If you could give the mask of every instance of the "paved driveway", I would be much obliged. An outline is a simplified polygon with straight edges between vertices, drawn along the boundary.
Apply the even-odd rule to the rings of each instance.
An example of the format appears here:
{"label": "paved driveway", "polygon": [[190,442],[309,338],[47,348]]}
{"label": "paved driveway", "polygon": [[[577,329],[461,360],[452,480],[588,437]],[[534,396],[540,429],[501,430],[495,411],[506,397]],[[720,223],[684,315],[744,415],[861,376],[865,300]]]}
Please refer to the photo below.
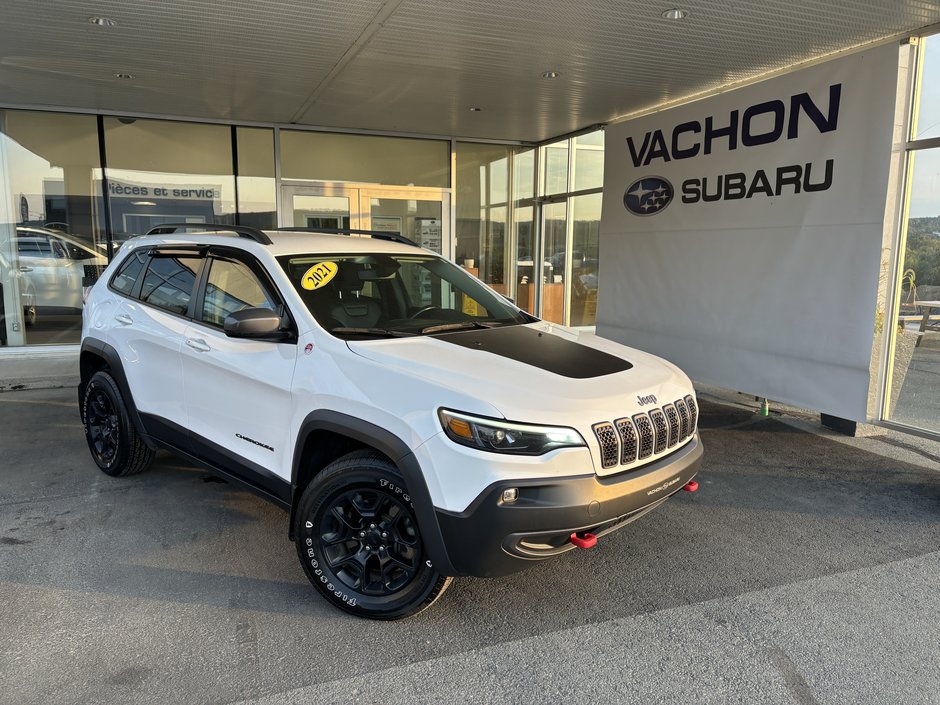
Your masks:
{"label": "paved driveway", "polygon": [[835,440],[727,406],[703,403],[702,424],[707,459],[698,494],[681,493],[659,510],[586,551],[574,552],[507,579],[460,579],[431,610],[403,623],[371,623],[332,610],[307,584],[287,536],[286,513],[165,455],[142,476],[115,480],[100,473],[88,458],[71,389],[0,393],[0,703],[411,702],[940,703],[940,454],[935,445],[871,439]]}

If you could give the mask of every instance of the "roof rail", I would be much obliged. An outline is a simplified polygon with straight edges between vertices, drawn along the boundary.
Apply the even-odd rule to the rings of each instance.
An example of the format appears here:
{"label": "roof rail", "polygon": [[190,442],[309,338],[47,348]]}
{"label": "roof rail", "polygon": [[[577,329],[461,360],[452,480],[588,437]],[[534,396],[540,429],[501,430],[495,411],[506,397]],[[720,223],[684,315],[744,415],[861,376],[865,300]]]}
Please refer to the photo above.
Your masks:
{"label": "roof rail", "polygon": [[173,234],[179,230],[198,230],[212,232],[232,232],[241,237],[247,238],[264,245],[272,245],[272,241],[264,232],[258,229],[246,226],[211,223],[164,223],[150,229],[145,235]]}
{"label": "roof rail", "polygon": [[396,232],[358,229],[305,227],[291,226],[293,227],[279,227],[274,229],[278,231],[291,232],[300,232],[334,234],[361,235],[366,235],[373,238],[396,242],[417,247],[421,247],[418,243]]}

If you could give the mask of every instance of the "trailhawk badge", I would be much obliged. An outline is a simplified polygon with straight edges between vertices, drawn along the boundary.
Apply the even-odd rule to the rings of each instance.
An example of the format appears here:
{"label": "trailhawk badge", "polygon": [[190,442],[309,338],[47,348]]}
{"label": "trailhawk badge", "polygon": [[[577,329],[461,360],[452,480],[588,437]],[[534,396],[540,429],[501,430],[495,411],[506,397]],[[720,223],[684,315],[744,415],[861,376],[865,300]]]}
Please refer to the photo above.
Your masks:
{"label": "trailhawk badge", "polygon": [[627,210],[636,215],[643,216],[653,215],[665,209],[672,201],[674,194],[674,190],[670,182],[660,177],[650,176],[639,179],[629,186],[624,194],[623,202]]}

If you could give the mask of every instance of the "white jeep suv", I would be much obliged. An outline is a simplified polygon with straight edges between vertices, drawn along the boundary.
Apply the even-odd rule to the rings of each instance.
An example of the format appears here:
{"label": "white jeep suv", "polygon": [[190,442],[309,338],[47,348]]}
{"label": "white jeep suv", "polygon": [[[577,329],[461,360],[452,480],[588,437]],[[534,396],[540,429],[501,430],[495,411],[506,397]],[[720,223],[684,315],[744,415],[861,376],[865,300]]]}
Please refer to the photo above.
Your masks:
{"label": "white jeep suv", "polygon": [[396,235],[355,231],[339,234],[262,231],[236,226],[197,226],[206,232],[186,233],[190,226],[166,225],[125,243],[89,294],[83,314],[79,399],[88,444],[96,464],[110,476],[130,475],[146,468],[158,447],[170,450],[283,506],[290,514],[289,532],[309,580],[336,606],[363,617],[396,620],[433,604],[455,575],[503,576],[577,547],[588,547],[655,507],[682,488],[693,490],[703,451],[697,431],[698,410],[691,382],[676,366],[649,354],[534,318],[454,264]]}

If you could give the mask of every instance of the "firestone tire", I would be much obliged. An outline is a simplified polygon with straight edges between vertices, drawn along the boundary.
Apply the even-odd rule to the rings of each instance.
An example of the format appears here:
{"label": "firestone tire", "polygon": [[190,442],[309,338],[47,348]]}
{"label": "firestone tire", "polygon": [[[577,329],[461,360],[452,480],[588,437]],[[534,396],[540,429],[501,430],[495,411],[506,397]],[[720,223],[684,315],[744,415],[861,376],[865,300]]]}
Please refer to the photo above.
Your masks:
{"label": "firestone tire", "polygon": [[82,416],[86,438],[93,460],[104,473],[115,477],[121,477],[142,472],[152,461],[155,454],[140,437],[131,420],[117,384],[107,372],[99,371],[92,376],[86,387],[83,402]]}
{"label": "firestone tire", "polygon": [[308,578],[330,603],[359,617],[381,620],[396,620],[411,616],[431,606],[448,587],[452,579],[437,572],[429,560],[419,531],[411,497],[398,470],[387,458],[373,451],[355,451],[331,463],[304,489],[295,517],[295,532],[298,555]]}

